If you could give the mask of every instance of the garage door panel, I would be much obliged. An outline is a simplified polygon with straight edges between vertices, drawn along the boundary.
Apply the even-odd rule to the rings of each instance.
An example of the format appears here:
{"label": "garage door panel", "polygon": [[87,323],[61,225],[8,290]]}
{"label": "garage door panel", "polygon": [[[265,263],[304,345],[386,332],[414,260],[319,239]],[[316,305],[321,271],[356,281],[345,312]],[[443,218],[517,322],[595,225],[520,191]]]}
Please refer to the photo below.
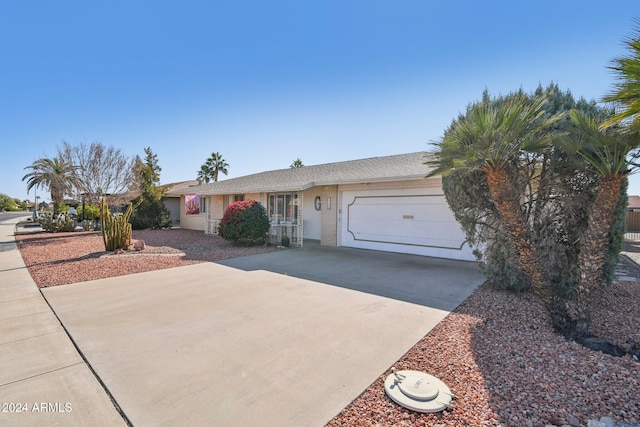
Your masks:
{"label": "garage door panel", "polygon": [[[373,191],[347,192],[343,194],[342,224],[343,236],[341,245],[375,249],[399,251],[411,253],[424,253],[431,248],[460,251],[465,244],[465,237],[449,208],[443,195],[376,195],[374,190]],[[460,258],[458,253],[454,258]],[[467,254],[462,258],[468,258]]]}
{"label": "garage door panel", "polygon": [[[464,242],[463,236],[459,236],[455,229],[447,227],[443,227],[441,223],[426,221],[409,223],[405,222],[392,223],[388,221],[384,222],[368,221],[369,222],[352,221],[347,229],[352,236],[354,240],[365,240],[375,242],[380,242],[405,244],[431,246],[455,248],[459,248]],[[454,238],[450,238],[453,234]]]}

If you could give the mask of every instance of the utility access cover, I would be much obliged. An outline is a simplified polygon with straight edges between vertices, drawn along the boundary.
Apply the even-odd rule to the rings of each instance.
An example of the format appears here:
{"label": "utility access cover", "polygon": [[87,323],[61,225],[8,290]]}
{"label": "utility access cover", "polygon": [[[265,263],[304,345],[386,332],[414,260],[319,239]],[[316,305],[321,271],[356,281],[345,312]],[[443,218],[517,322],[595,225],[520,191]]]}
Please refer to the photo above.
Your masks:
{"label": "utility access cover", "polygon": [[386,394],[394,401],[402,406],[417,412],[427,413],[432,412],[439,412],[451,408],[451,402],[455,397],[447,386],[442,381],[435,377],[424,372],[409,370],[397,371],[392,367],[392,372],[386,379],[384,385]]}

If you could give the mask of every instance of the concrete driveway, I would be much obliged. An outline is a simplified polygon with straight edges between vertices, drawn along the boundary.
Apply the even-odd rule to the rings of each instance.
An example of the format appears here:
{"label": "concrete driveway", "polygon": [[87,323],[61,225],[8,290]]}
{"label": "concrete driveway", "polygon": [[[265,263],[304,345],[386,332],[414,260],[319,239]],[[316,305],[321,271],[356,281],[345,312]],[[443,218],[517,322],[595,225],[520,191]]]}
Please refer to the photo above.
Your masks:
{"label": "concrete driveway", "polygon": [[485,280],[476,263],[403,254],[339,247],[326,247],[313,242],[306,243],[304,248],[289,249],[279,252],[220,261],[221,264],[244,270],[264,270],[346,288],[438,309],[451,311],[470,295],[475,288]]}
{"label": "concrete driveway", "polygon": [[484,279],[473,264],[370,251],[313,246],[227,261],[226,265],[210,263],[43,289],[45,296],[82,353],[124,413],[133,425],[322,426],[335,416],[472,292]]}

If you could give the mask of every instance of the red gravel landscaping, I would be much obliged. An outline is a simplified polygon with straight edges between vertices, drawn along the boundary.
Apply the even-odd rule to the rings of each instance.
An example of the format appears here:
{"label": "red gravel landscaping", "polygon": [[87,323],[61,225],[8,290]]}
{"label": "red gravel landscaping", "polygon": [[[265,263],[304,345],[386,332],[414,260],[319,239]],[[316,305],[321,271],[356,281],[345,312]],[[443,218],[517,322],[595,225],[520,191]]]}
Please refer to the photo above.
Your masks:
{"label": "red gravel landscaping", "polygon": [[169,230],[141,230],[133,232],[133,240],[144,240],[146,248],[142,251],[126,251],[120,254],[105,252],[101,232],[73,232],[22,234],[15,237],[24,261],[32,277],[39,287],[55,286],[129,274],[188,265],[201,262],[213,262],[219,260],[275,251],[279,249],[273,246],[248,246],[226,241],[218,236],[209,236],[200,231],[192,230],[173,229]]}

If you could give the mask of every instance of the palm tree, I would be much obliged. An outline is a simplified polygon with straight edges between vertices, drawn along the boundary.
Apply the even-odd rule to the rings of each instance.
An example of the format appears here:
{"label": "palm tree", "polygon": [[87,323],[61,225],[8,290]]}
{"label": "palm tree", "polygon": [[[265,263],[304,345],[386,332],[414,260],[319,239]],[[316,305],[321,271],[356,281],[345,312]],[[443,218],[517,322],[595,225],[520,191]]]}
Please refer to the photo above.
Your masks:
{"label": "palm tree", "polygon": [[591,116],[576,110],[571,110],[569,114],[572,125],[569,130],[569,134],[559,142],[562,148],[576,157],[595,171],[600,178],[595,200],[589,216],[587,229],[582,239],[578,260],[580,275],[576,292],[577,311],[576,316],[576,333],[581,337],[589,336],[589,323],[588,308],[593,290],[601,284],[604,278],[603,271],[609,249],[609,233],[614,219],[614,215],[620,196],[622,182],[632,169],[637,168],[633,155],[628,155],[639,146],[640,141],[630,133],[624,131],[618,126],[602,127],[601,122]]}
{"label": "palm tree", "polygon": [[211,181],[213,173],[207,166],[206,164],[203,164],[198,171],[197,176],[197,180],[202,181],[208,183]]}
{"label": "palm tree", "polygon": [[208,183],[212,180],[216,183],[220,172],[226,175],[228,174],[228,169],[229,165],[222,157],[218,152],[215,152],[206,160],[205,164],[203,164],[198,172],[197,179],[202,180]]}
{"label": "palm tree", "polygon": [[540,257],[533,246],[531,232],[523,214],[519,193],[512,183],[508,173],[511,164],[518,161],[524,151],[544,151],[550,144],[550,133],[544,131],[561,117],[557,115],[549,118],[543,108],[546,101],[541,97],[530,103],[525,96],[521,95],[506,99],[499,103],[483,102],[472,106],[465,116],[461,116],[447,131],[442,141],[436,145],[440,148],[434,155],[435,160],[426,163],[436,167],[428,176],[442,175],[458,169],[476,170],[485,174],[493,203],[499,213],[500,220],[518,257],[519,262],[523,270],[529,277],[534,291],[546,305],[551,303],[553,293],[541,265]]}
{"label": "palm tree", "polygon": [[51,199],[54,205],[54,212],[57,212],[59,204],[63,202],[65,194],[69,193],[75,184],[75,176],[74,172],[78,169],[78,166],[68,164],[56,157],[52,159],[46,158],[41,158],[33,162],[33,164],[24,168],[31,171],[22,177],[22,181],[27,180],[27,193],[32,187],[48,188],[51,194]]}
{"label": "palm tree", "polygon": [[304,166],[301,159],[299,158],[298,158],[292,162],[290,166],[290,168],[300,168]]}
{"label": "palm tree", "polygon": [[636,36],[624,41],[629,51],[629,56],[614,59],[610,68],[617,76],[618,82],[614,84],[614,90],[602,99],[606,102],[611,102],[623,107],[621,111],[602,123],[602,127],[608,127],[631,118],[631,127],[637,131],[640,130],[640,122],[638,118],[640,115],[640,19],[636,19]]}

